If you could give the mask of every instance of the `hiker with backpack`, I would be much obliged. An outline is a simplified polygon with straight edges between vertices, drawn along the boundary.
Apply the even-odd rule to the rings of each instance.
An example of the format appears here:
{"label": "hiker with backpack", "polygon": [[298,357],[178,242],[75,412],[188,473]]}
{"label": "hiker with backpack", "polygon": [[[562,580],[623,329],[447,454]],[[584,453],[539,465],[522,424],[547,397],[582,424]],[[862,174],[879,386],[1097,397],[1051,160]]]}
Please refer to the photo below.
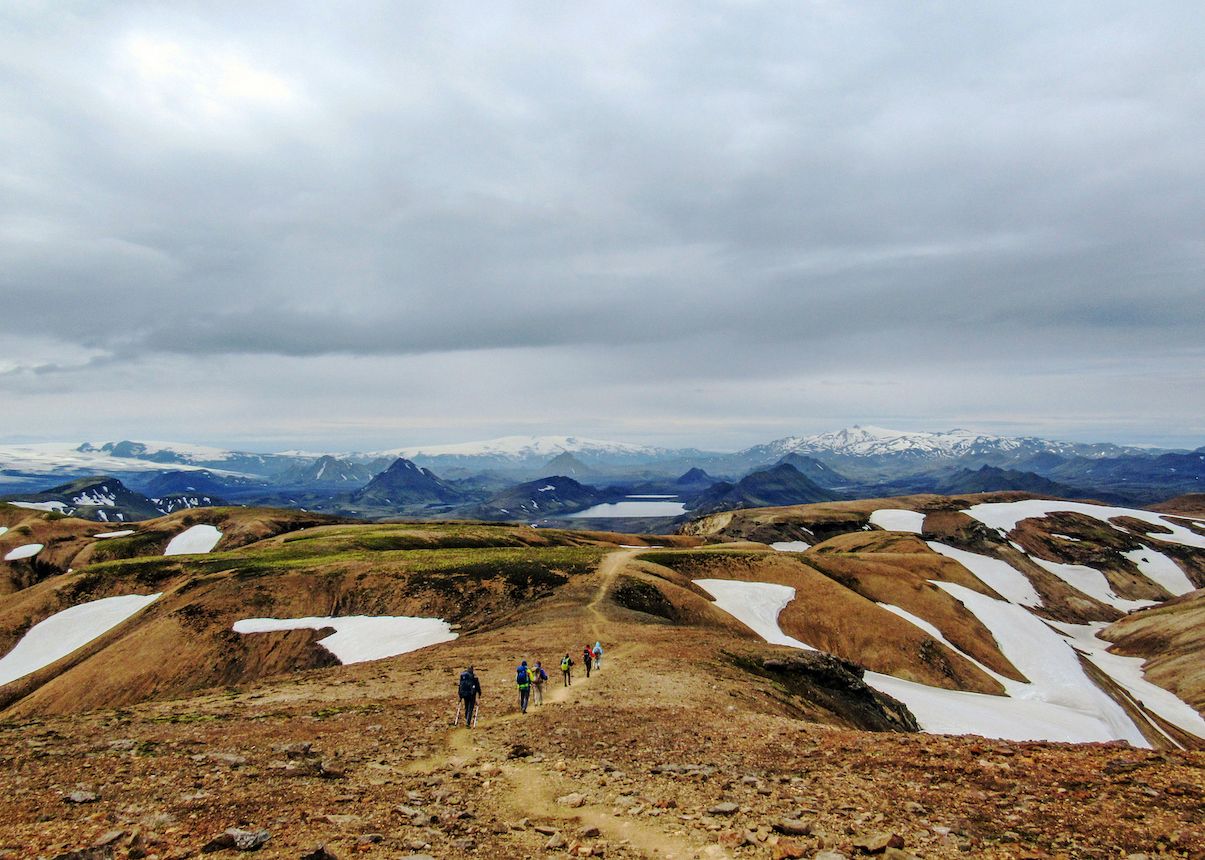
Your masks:
{"label": "hiker with backpack", "polygon": [[458,694],[464,709],[466,728],[472,728],[476,711],[477,699],[481,692],[481,685],[474,671],[474,667],[470,665],[459,677]]}
{"label": "hiker with backpack", "polygon": [[543,705],[543,690],[545,682],[548,680],[548,676],[540,661],[537,661],[531,675],[531,682],[534,693],[535,704],[539,705]]}
{"label": "hiker with backpack", "polygon": [[567,652],[561,662],[560,667],[563,674],[563,685],[566,687],[571,686],[571,670],[574,662]]}
{"label": "hiker with backpack", "polygon": [[594,663],[594,670],[601,670],[601,662],[603,653],[603,649],[600,642],[596,641],[593,649]]}
{"label": "hiker with backpack", "polygon": [[529,700],[532,678],[532,674],[528,667],[527,661],[523,660],[517,668],[516,681],[519,692],[520,712],[525,714],[527,710]]}
{"label": "hiker with backpack", "polygon": [[586,673],[586,677],[590,678],[593,661],[593,654],[588,644],[583,649],[583,657]]}

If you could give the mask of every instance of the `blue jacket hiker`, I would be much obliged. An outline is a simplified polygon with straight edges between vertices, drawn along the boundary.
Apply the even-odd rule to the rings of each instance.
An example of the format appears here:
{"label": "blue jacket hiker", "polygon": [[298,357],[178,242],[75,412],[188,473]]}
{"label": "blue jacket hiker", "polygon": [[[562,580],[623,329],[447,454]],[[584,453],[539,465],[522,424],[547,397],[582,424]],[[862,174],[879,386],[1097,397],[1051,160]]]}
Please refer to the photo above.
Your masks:
{"label": "blue jacket hiker", "polygon": [[594,664],[595,670],[601,670],[601,662],[603,654],[603,649],[600,642],[597,640],[593,648]]}
{"label": "blue jacket hiker", "polygon": [[477,699],[481,692],[481,685],[471,665],[459,676],[458,693],[464,709],[466,727],[472,728],[476,707]]}
{"label": "blue jacket hiker", "polygon": [[520,709],[521,713],[526,713],[528,705],[532,680],[532,673],[528,666],[527,661],[523,660],[517,668],[516,675],[516,682],[519,691]]}

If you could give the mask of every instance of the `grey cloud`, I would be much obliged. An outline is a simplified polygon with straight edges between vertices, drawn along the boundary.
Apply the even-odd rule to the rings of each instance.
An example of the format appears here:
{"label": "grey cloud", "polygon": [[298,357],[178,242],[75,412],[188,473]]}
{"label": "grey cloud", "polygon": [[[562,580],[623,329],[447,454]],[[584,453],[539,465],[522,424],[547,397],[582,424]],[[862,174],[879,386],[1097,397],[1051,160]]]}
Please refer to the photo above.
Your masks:
{"label": "grey cloud", "polygon": [[320,4],[127,4],[90,8],[8,7],[0,31],[0,295],[0,334],[35,333],[101,353],[84,366],[47,355],[20,359],[44,377],[139,368],[164,356],[400,359],[491,350],[491,360],[526,368],[525,351],[577,369],[546,401],[568,398],[567,387],[656,365],[662,392],[707,380],[786,378],[802,367],[880,373],[901,364],[949,374],[952,360],[1009,373],[1019,354],[1088,367],[1102,349],[1154,374],[1171,353],[1200,358],[1200,275],[1205,257],[1205,149],[1205,56],[1192,4],[947,5],[639,4],[583,8],[521,4],[359,4],[351,11]]}

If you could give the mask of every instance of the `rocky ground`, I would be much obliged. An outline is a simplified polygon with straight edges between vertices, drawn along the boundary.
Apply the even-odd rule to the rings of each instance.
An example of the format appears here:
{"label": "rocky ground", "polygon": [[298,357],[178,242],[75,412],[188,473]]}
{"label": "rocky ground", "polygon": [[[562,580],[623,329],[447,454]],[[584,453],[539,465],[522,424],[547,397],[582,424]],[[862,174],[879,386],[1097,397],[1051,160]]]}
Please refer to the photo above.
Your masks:
{"label": "rocky ground", "polygon": [[[1148,752],[1119,745],[1023,744],[911,734],[878,734],[797,721],[769,681],[743,674],[725,654],[732,637],[721,631],[656,624],[606,598],[631,554],[615,553],[598,572],[540,604],[513,625],[398,658],[353,666],[318,669],[253,685],[124,709],[0,724],[0,857],[183,858],[206,852],[228,857],[250,848],[267,857],[491,857],[598,856],[624,858],[956,857],[1045,858],[1205,857],[1205,752]],[[597,638],[608,648],[602,670],[565,688],[554,671],[545,704],[519,715],[510,670],[519,658],[542,659],[548,667]],[[475,730],[449,728],[456,674],[468,661],[477,664],[486,690],[481,722]]]}

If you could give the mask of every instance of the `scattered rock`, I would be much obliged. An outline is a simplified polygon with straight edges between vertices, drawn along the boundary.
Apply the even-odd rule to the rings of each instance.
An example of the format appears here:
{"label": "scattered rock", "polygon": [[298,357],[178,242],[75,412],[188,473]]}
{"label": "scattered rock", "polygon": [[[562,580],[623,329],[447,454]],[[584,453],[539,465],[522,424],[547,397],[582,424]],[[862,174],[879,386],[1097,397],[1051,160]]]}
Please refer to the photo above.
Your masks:
{"label": "scattered rock", "polygon": [[319,845],[310,852],[301,856],[300,860],[338,860],[337,856],[333,853],[324,845]]}
{"label": "scattered rock", "polygon": [[804,857],[808,850],[802,843],[788,839],[781,839],[773,846],[772,853],[773,860],[797,860]]}
{"label": "scattered rock", "polygon": [[847,855],[837,851],[827,850],[823,850],[816,853],[811,860],[848,860]]}
{"label": "scattered rock", "polygon": [[773,828],[776,831],[791,836],[801,836],[810,835],[812,831],[812,823],[798,818],[784,818],[774,823]]}
{"label": "scattered rock", "polygon": [[113,830],[104,834],[93,843],[92,848],[104,847],[112,845],[119,841],[125,834],[125,830]]}
{"label": "scattered rock", "polygon": [[99,801],[100,797],[96,792],[84,790],[76,790],[65,796],[63,801],[74,804],[82,804],[91,803]]}
{"label": "scattered rock", "polygon": [[738,804],[731,802],[723,802],[708,808],[708,813],[712,815],[732,815],[738,812],[740,808]]}
{"label": "scattered rock", "polygon": [[578,834],[580,838],[595,838],[600,835],[600,831],[598,827],[594,826],[586,826],[581,829]]}
{"label": "scattered rock", "polygon": [[201,852],[206,853],[211,853],[216,851],[232,849],[243,851],[251,851],[260,849],[270,838],[270,833],[265,829],[251,831],[238,828],[230,828],[201,847]]}
{"label": "scattered rock", "polygon": [[876,832],[855,837],[852,843],[854,848],[868,854],[881,854],[889,847],[899,849],[903,847],[904,843],[903,839],[898,834],[883,832]]}
{"label": "scattered rock", "polygon": [[233,753],[226,753],[218,752],[216,753],[209,753],[207,757],[212,760],[221,762],[227,764],[232,768],[236,768],[246,764],[248,760],[244,756]]}
{"label": "scattered rock", "polygon": [[560,805],[572,808],[578,808],[584,806],[587,801],[587,797],[583,794],[574,792],[557,798],[556,803]]}
{"label": "scattered rock", "polygon": [[103,847],[94,847],[62,853],[54,856],[51,860],[112,860],[113,856],[111,845]]}
{"label": "scattered rock", "polygon": [[559,832],[555,832],[548,840],[545,844],[545,850],[551,851],[558,850],[566,847],[568,843],[565,837]]}

